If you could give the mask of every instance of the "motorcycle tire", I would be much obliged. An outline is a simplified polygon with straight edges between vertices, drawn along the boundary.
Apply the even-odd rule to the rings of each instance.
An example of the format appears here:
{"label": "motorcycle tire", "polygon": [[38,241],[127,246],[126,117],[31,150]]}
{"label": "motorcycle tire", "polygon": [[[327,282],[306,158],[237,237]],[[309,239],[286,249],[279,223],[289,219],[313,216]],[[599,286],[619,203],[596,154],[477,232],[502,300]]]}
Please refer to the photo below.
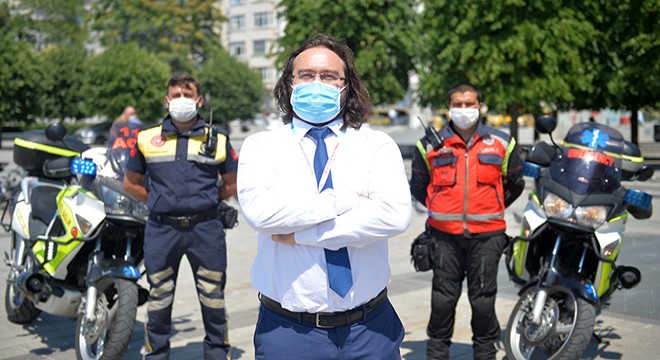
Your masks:
{"label": "motorcycle tire", "polygon": [[[41,314],[41,310],[37,309],[32,301],[25,296],[18,288],[15,284],[15,280],[10,283],[9,280],[6,285],[5,294],[5,307],[7,315],[7,319],[11,322],[17,324],[24,324],[32,322],[35,319]],[[26,254],[23,261],[26,271],[30,271],[32,267],[32,263]],[[11,256],[13,257],[17,241],[16,234],[13,234],[12,239],[12,252]]]}
{"label": "motorcycle tire", "polygon": [[41,314],[41,310],[37,309],[31,301],[21,293],[15,285],[7,284],[5,294],[5,306],[8,320],[13,323],[18,324],[24,324],[32,322],[35,319]]}
{"label": "motorcycle tire", "polygon": [[106,278],[97,284],[98,298],[95,310],[96,314],[112,312],[115,317],[106,319],[104,325],[96,325],[101,328],[93,343],[88,342],[85,332],[91,326],[85,322],[85,314],[79,314],[76,326],[76,339],[75,344],[77,359],[81,360],[100,359],[109,360],[122,359],[130,341],[135,326],[138,303],[138,287],[136,283],[128,280],[117,278]]}
{"label": "motorcycle tire", "polygon": [[[530,319],[537,288],[531,287],[523,292],[513,309],[509,318],[505,338],[505,348],[508,360],[539,359],[579,359],[588,346],[593,333],[596,311],[594,305],[576,296],[569,289],[562,287],[556,287],[548,290],[548,296],[542,316],[542,326],[536,326],[532,324]],[[537,339],[529,339],[537,335]],[[537,333],[533,333],[536,329]]]}

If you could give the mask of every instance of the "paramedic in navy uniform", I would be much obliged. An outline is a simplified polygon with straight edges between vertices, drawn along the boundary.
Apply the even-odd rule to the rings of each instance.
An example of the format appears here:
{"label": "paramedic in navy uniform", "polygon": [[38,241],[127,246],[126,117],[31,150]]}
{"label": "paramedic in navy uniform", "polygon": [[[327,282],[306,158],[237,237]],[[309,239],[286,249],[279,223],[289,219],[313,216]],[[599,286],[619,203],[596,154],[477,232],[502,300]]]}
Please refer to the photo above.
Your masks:
{"label": "paramedic in navy uniform", "polygon": [[[125,190],[146,203],[150,210],[150,217],[145,230],[145,265],[150,286],[145,339],[146,359],[168,359],[170,354],[171,314],[180,260],[185,253],[193,271],[206,334],[204,341],[204,359],[227,359],[230,351],[224,302],[225,273],[227,264],[225,234],[222,223],[218,217],[218,202],[235,195],[237,158],[224,131],[218,130],[214,149],[207,146],[207,137],[212,134],[203,117],[196,114],[203,103],[199,81],[185,74],[172,77],[168,82],[165,103],[169,112],[161,124],[138,132],[137,147],[131,152],[124,181]],[[149,175],[149,192],[141,183],[147,171]],[[222,178],[222,185],[218,187],[218,177]]]}
{"label": "paramedic in navy uniform", "polygon": [[388,239],[406,230],[411,218],[411,199],[401,154],[395,142],[386,134],[362,126],[371,107],[370,98],[356,71],[352,53],[346,45],[326,35],[317,35],[304,42],[300,48],[291,54],[275,87],[274,94],[285,125],[275,130],[252,135],[243,142],[239,161],[237,182],[239,203],[248,224],[258,231],[258,249],[251,273],[252,282],[260,297],[261,304],[254,337],[256,359],[366,359],[383,360],[400,358],[399,347],[405,334],[402,323],[388,299],[386,288],[391,276],[388,260]]}

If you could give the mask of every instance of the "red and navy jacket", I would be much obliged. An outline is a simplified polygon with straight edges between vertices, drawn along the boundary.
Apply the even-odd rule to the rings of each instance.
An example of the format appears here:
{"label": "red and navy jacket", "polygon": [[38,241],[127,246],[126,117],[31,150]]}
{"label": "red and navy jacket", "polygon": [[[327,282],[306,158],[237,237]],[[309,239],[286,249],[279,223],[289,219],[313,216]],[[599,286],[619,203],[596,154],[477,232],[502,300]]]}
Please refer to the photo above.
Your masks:
{"label": "red and navy jacket", "polygon": [[504,218],[505,208],[518,198],[524,187],[524,181],[522,177],[522,162],[519,149],[514,138],[503,132],[479,123],[475,132],[466,143],[449,124],[442,128],[438,133],[444,141],[443,146],[434,150],[425,138],[418,141],[412,164],[411,192],[414,197],[427,207],[429,216],[427,223],[434,229],[451,234],[479,237],[504,232],[506,225]]}

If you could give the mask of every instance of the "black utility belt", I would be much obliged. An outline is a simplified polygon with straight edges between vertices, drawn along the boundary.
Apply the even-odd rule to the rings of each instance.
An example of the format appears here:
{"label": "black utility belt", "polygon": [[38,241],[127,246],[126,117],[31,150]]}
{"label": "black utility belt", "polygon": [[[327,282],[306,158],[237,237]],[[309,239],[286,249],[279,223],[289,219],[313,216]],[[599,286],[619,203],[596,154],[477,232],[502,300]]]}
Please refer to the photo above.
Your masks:
{"label": "black utility belt", "polygon": [[317,313],[297,312],[290,311],[282,307],[280,303],[259,293],[259,298],[262,304],[267,308],[278,314],[293,320],[297,322],[306,324],[320,328],[333,328],[351,324],[366,317],[370,313],[387,300],[387,289],[384,289],[375,297],[365,304],[353,309],[342,312],[328,313],[321,312]]}
{"label": "black utility belt", "polygon": [[154,220],[163,224],[169,225],[174,227],[183,228],[188,228],[193,227],[197,224],[204,221],[214,218],[218,218],[218,211],[216,207],[188,216],[177,216],[165,214],[152,214],[151,217]]}

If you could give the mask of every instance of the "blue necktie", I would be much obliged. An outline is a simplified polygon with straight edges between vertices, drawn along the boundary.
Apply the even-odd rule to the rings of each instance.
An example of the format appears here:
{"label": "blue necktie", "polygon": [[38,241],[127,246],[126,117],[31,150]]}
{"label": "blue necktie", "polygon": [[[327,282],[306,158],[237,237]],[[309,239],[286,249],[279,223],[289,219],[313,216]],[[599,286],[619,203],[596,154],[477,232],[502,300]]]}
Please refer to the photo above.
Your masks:
{"label": "blue necktie", "polygon": [[[346,246],[335,251],[324,248],[326,259],[329,285],[332,290],[342,297],[345,297],[353,284],[350,262]],[[316,142],[316,148],[314,158],[314,169],[318,185],[320,181],[328,159],[327,149],[324,140],[324,138],[333,132],[328,128],[325,127],[321,128],[313,128],[309,130],[307,134]],[[329,173],[327,180],[323,186],[322,191],[328,188],[333,188],[331,173]]]}

